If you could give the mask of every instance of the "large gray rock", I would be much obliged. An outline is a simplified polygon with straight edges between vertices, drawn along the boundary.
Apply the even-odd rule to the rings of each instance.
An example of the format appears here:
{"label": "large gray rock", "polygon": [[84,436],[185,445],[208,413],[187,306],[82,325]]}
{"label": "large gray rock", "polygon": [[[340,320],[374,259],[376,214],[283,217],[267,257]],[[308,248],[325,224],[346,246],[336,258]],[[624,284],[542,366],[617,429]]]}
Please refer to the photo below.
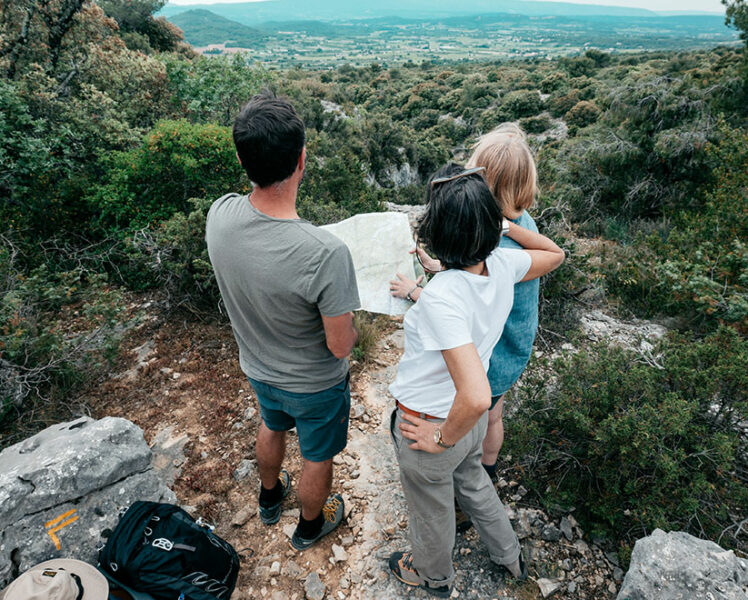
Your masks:
{"label": "large gray rock", "polygon": [[55,425],[26,440],[0,452],[0,589],[19,573],[42,561],[58,557],[75,558],[94,563],[102,536],[116,525],[121,512],[136,500],[175,502],[175,497],[151,467],[151,452],[139,427],[124,419],[108,417],[98,421],[85,417],[72,422]]}
{"label": "large gray rock", "polygon": [[624,348],[648,352],[652,351],[656,343],[667,334],[667,330],[664,326],[648,321],[635,319],[631,321],[623,321],[606,314],[600,310],[593,310],[580,316],[580,325],[587,338],[593,341],[601,341],[606,340]]}
{"label": "large gray rock", "polygon": [[617,598],[622,600],[692,600],[699,598],[714,600],[745,600],[748,596],[748,561],[738,558],[733,551],[727,551],[710,541],[700,539],[683,532],[666,533],[657,528],[651,535],[637,541],[632,554],[630,567]]}

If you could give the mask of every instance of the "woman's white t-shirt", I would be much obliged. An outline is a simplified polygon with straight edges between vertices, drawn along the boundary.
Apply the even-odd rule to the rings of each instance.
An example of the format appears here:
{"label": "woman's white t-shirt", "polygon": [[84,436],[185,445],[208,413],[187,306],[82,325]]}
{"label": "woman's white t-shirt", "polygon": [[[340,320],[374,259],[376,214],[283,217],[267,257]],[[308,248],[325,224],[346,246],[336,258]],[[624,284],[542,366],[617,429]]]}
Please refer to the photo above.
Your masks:
{"label": "woman's white t-shirt", "polygon": [[531,265],[530,255],[523,250],[498,248],[486,259],[487,276],[474,274],[460,269],[452,269],[436,274],[422,291],[417,302],[406,314],[403,324],[405,335],[404,353],[400,361],[395,381],[389,387],[390,393],[407,408],[441,418],[446,418],[454,400],[456,390],[441,352],[471,343],[475,345],[485,370],[487,370],[493,348],[499,339],[513,304],[514,285],[525,276]]}

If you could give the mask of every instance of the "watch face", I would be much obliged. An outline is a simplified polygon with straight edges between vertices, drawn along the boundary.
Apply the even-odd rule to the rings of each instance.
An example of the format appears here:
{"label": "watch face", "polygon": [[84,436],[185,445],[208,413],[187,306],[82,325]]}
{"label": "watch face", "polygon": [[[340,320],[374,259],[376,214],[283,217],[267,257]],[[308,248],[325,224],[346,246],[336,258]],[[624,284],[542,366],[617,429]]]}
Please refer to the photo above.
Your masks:
{"label": "watch face", "polygon": [[437,428],[434,433],[434,442],[437,444],[439,444],[441,440],[441,432],[439,428]]}

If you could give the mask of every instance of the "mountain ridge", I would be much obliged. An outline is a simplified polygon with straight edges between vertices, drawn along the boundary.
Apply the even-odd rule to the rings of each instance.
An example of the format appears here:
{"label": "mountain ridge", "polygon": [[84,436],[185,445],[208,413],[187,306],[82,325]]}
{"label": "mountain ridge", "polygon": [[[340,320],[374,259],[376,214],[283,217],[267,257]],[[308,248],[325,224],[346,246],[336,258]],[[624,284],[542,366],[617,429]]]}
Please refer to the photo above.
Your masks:
{"label": "mountain ridge", "polygon": [[195,47],[202,47],[224,42],[229,45],[241,47],[250,47],[267,39],[267,34],[263,32],[203,8],[192,8],[168,18],[184,32],[185,40]]}
{"label": "mountain ridge", "polygon": [[318,20],[323,21],[353,18],[357,19],[383,17],[438,18],[493,13],[520,14],[530,16],[592,16],[655,17],[659,16],[656,12],[645,9],[560,2],[520,2],[508,0],[465,0],[456,7],[453,0],[376,0],[363,4],[351,3],[346,0],[316,0],[312,2],[300,0],[265,0],[260,2],[226,3],[186,5],[168,4],[158,13],[168,18],[191,9],[203,9],[245,25],[257,25],[266,21]]}

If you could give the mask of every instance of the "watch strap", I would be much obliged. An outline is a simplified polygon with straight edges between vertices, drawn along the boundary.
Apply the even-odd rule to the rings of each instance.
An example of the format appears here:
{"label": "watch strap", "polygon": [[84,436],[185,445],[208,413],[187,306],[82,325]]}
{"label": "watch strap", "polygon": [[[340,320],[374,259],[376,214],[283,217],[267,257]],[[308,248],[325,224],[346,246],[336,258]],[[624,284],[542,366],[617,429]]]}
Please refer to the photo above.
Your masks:
{"label": "watch strap", "polygon": [[437,438],[436,441],[437,445],[441,447],[441,448],[448,449],[454,447],[454,444],[450,445],[446,444],[444,441],[443,442],[441,429],[437,427],[437,430],[436,428],[438,439]]}

